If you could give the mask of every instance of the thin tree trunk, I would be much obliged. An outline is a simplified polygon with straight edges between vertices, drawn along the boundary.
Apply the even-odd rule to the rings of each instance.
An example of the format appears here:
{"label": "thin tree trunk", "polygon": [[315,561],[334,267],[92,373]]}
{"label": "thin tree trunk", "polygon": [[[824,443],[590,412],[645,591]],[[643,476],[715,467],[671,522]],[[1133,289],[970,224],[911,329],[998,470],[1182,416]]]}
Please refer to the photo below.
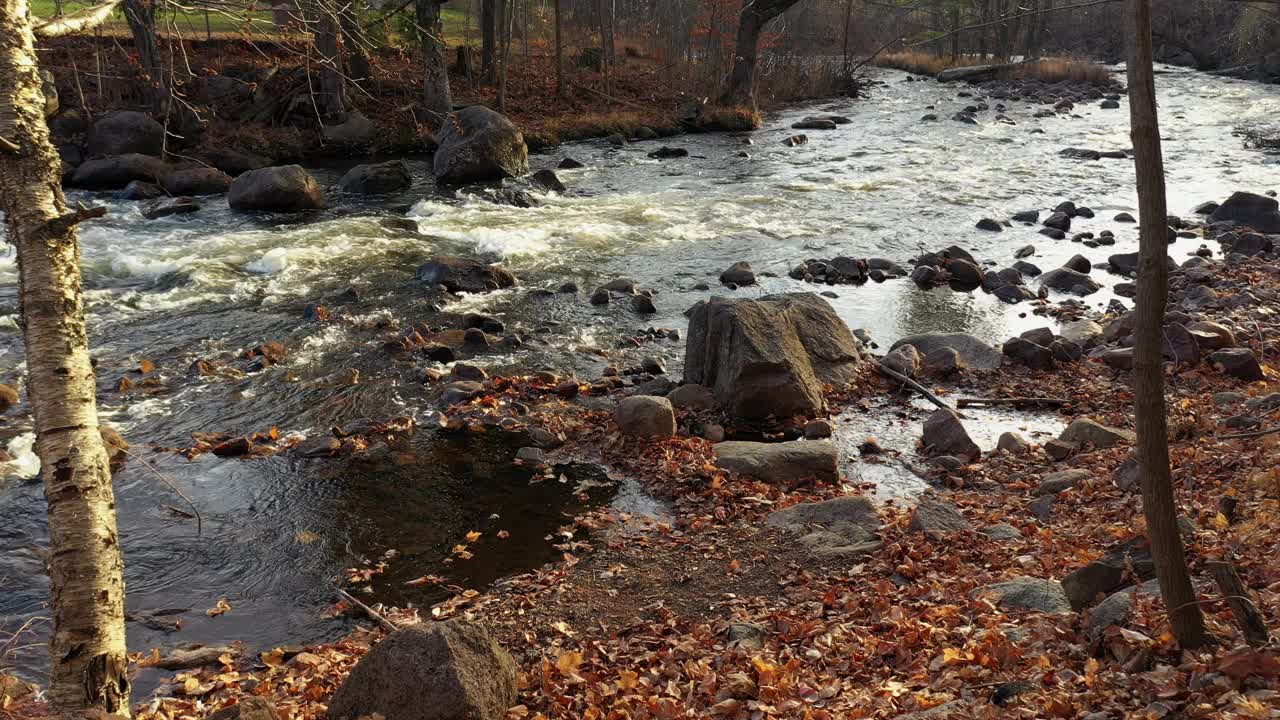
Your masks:
{"label": "thin tree trunk", "polygon": [[754,107],[754,78],[760,33],[768,22],[795,5],[798,0],[744,0],[736,37],[734,66],[730,76],[729,83],[722,97],[722,104]]}
{"label": "thin tree trunk", "polygon": [[958,62],[960,54],[960,35],[959,31],[960,23],[960,9],[954,6],[951,11],[951,23],[952,27],[951,44],[951,58],[953,62]]}
{"label": "thin tree trunk", "polygon": [[76,221],[102,213],[69,210],[61,193],[58,155],[50,144],[27,0],[0,0],[0,171],[0,207],[5,213],[9,241],[18,248],[20,314],[28,366],[28,390],[48,504],[53,633],[50,640],[51,672],[48,699],[53,713],[79,714],[93,708],[126,716],[130,715],[125,636],[123,563],[116,523],[114,497],[107,455],[97,422],[94,372],[91,364],[85,320]]}
{"label": "thin tree trunk", "polygon": [[512,9],[512,0],[498,0],[498,15],[501,25],[499,29],[500,33],[501,49],[500,60],[501,66],[498,79],[497,109],[499,113],[506,113],[506,107],[509,58],[513,18]]}
{"label": "thin tree trunk", "polygon": [[1171,477],[1166,420],[1162,360],[1162,330],[1168,290],[1166,204],[1163,164],[1155,98],[1150,21],[1150,0],[1132,0],[1133,27],[1128,68],[1128,87],[1140,217],[1140,260],[1136,303],[1134,395],[1144,513],[1155,566],[1173,634],[1183,648],[1198,648],[1207,641],[1203,619],[1189,575],[1185,553],[1176,520],[1177,513]]}
{"label": "thin tree trunk", "polygon": [[144,80],[144,98],[154,113],[162,113],[166,85],[163,74],[155,26],[155,4],[147,0],[124,0],[124,14],[131,31],[141,66],[146,76]]}
{"label": "thin tree trunk", "polygon": [[481,74],[484,82],[492,82],[495,76],[495,57],[496,35],[499,24],[497,13],[497,5],[500,0],[482,0],[480,17],[482,36],[481,63]]}
{"label": "thin tree trunk", "polygon": [[306,20],[313,37],[313,45],[319,57],[320,73],[315,101],[320,114],[325,117],[342,113],[345,109],[345,81],[342,71],[342,61],[338,44],[338,22],[328,7],[319,0],[310,0]]}
{"label": "thin tree trunk", "polygon": [[554,15],[555,69],[557,96],[564,96],[563,70],[562,25],[561,6],[562,0],[554,0]]}
{"label": "thin tree trunk", "polygon": [[445,118],[452,110],[452,102],[447,65],[444,54],[441,21],[440,23],[441,5],[435,0],[420,0],[415,4],[416,20],[422,34],[422,41],[424,52],[424,107],[432,116],[433,130],[438,129]]}
{"label": "thin tree trunk", "polygon": [[347,58],[348,76],[354,81],[369,80],[372,76],[371,64],[365,41],[365,35],[351,4],[343,5],[338,14],[338,20],[345,40],[343,45],[347,52]]}

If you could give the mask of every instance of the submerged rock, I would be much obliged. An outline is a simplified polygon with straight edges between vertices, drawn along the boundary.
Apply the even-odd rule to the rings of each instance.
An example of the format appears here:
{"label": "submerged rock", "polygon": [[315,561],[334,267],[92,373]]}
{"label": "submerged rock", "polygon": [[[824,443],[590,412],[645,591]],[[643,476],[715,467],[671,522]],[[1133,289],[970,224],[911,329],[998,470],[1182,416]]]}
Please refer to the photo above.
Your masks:
{"label": "submerged rock", "polygon": [[839,388],[856,379],[862,357],[858,342],[826,301],[809,292],[766,296],[751,300],[726,300],[718,298],[697,304],[691,309],[685,359],[685,379],[709,386],[720,404],[732,415],[747,419],[817,413],[824,405],[824,384]]}
{"label": "submerged rock", "polygon": [[450,292],[479,293],[514,286],[517,281],[514,275],[508,270],[500,265],[485,263],[477,260],[455,256],[436,256],[418,268],[416,274],[417,280],[431,286],[442,285]]}

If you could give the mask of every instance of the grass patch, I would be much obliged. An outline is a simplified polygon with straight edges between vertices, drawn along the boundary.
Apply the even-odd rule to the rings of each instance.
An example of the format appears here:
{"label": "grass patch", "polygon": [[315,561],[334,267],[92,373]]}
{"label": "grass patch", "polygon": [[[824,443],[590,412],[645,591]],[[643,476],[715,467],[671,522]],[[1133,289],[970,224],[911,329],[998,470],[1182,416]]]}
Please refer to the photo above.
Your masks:
{"label": "grass patch", "polygon": [[[1034,79],[1046,82],[1073,81],[1105,85],[1112,81],[1111,72],[1104,66],[1081,59],[1066,57],[1046,57],[1037,61],[1018,64],[1008,75],[1017,79]],[[882,54],[871,63],[877,66],[897,69],[920,75],[935,76],[946,69],[995,63],[992,58],[975,55],[962,55],[954,60],[948,55],[936,55],[919,51],[902,51]]]}
{"label": "grass patch", "polygon": [[661,133],[665,126],[670,124],[670,119],[657,112],[646,112],[626,110],[617,110],[606,112],[587,112],[551,118],[527,128],[524,133],[532,146],[549,147],[561,143],[620,134],[627,138],[633,138],[638,128],[647,127]]}

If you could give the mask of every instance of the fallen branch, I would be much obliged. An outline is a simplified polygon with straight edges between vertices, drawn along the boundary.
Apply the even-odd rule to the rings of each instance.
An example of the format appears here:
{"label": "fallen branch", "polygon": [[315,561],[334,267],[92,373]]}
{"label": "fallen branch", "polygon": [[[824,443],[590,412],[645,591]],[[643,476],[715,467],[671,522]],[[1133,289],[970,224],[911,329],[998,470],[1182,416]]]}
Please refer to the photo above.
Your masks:
{"label": "fallen branch", "polygon": [[[912,379],[887,367],[882,362],[876,366],[881,373],[901,382],[905,385],[915,390],[936,406],[942,409],[956,411],[931,392]],[[965,417],[962,413],[956,412],[959,417]]]}
{"label": "fallen branch", "polygon": [[1233,564],[1229,561],[1212,561],[1207,564],[1221,593],[1228,602],[1237,623],[1240,627],[1248,644],[1255,647],[1260,647],[1270,643],[1270,636],[1263,617],[1250,597],[1249,591],[1239,576]]}
{"label": "fallen branch", "polygon": [[154,474],[167,486],[190,506],[193,514],[186,513],[176,508],[164,506],[179,515],[188,515],[197,520],[197,535],[202,535],[202,518],[194,502],[164,475],[148,462],[134,453],[123,447],[113,448],[118,449],[141,463]]}
{"label": "fallen branch", "polygon": [[393,632],[398,629],[397,627],[383,616],[359,600],[343,589],[339,588],[337,592],[343,599],[362,610],[368,616],[389,632]]}
{"label": "fallen branch", "polygon": [[19,146],[6,138],[0,135],[0,148],[8,152],[15,154],[19,152],[20,148]]}
{"label": "fallen branch", "polygon": [[34,33],[37,37],[46,38],[54,38],[72,34],[97,27],[103,23],[120,4],[122,0],[108,0],[106,2],[56,18],[34,28]]}
{"label": "fallen branch", "polygon": [[957,400],[957,407],[962,408],[974,406],[995,405],[1037,405],[1059,407],[1068,404],[1070,400],[1059,398],[1022,397],[1011,397],[1009,398],[961,398]]}
{"label": "fallen branch", "polygon": [[1214,439],[1236,439],[1260,437],[1277,433],[1280,433],[1280,427],[1274,427],[1256,431],[1245,432],[1214,436]]}

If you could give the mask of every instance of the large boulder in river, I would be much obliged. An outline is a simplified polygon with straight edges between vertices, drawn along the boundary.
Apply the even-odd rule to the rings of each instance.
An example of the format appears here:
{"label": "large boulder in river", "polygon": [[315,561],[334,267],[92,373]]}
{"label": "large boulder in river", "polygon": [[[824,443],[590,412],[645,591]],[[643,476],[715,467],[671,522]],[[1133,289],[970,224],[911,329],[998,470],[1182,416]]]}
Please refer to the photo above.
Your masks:
{"label": "large boulder in river", "polygon": [[1263,233],[1280,233],[1280,204],[1275,198],[1239,191],[1234,193],[1211,214],[1208,219],[1210,223],[1231,221],[1254,229]]}
{"label": "large boulder in river", "polygon": [[842,386],[855,380],[862,357],[858,341],[825,300],[809,292],[765,296],[757,299],[727,300],[716,297],[691,308],[685,359],[685,380],[709,387],[723,408],[736,417],[750,419],[815,413],[824,406],[824,385]]}
{"label": "large boulder in river", "polygon": [[314,178],[300,166],[292,165],[270,167],[249,171],[235,178],[230,187],[228,201],[231,209],[293,212],[327,207],[327,200],[324,193]]}
{"label": "large boulder in river", "polygon": [[169,165],[159,158],[153,156],[134,153],[93,159],[84,162],[75,169],[69,182],[71,186],[94,190],[120,189],[134,181],[154,183],[168,175],[170,170]]}
{"label": "large boulder in river", "polygon": [[111,112],[95,121],[89,131],[86,151],[89,156],[125,155],[133,153],[155,156],[162,156],[164,148],[164,129],[162,125],[144,113],[133,111]]}
{"label": "large boulder in river", "polygon": [[357,194],[380,194],[400,191],[412,185],[412,177],[407,165],[400,159],[381,163],[357,165],[344,174],[337,184],[341,192]]}
{"label": "large boulder in river", "polygon": [[513,286],[517,282],[515,276],[506,268],[472,259],[455,256],[436,256],[418,268],[416,274],[416,280],[431,285],[442,285],[450,292],[479,293]]}
{"label": "large boulder in river", "polygon": [[995,370],[1001,366],[1001,351],[968,334],[929,332],[904,337],[893,344],[890,349],[892,351],[903,345],[913,345],[923,356],[928,356],[939,348],[949,348],[955,350],[963,366],[978,370]]}
{"label": "large boulder in river", "polygon": [[720,442],[714,446],[717,467],[758,478],[767,482],[788,483],[810,478],[831,482],[839,481],[838,454],[836,448],[829,442],[821,441],[797,440],[793,441],[773,443],[742,441],[732,441]]}
{"label": "large boulder in river", "polygon": [[437,180],[443,183],[458,184],[496,180],[523,175],[528,172],[528,150],[520,130],[504,116],[484,106],[474,105],[450,114],[445,120],[438,139],[439,144],[434,157],[433,170]]}
{"label": "large boulder in river", "polygon": [[479,626],[459,619],[442,622],[429,622],[400,628],[374,647],[353,669],[329,702],[328,717],[332,720],[350,720],[375,715],[390,720],[500,720],[517,701],[517,668],[510,655]]}

